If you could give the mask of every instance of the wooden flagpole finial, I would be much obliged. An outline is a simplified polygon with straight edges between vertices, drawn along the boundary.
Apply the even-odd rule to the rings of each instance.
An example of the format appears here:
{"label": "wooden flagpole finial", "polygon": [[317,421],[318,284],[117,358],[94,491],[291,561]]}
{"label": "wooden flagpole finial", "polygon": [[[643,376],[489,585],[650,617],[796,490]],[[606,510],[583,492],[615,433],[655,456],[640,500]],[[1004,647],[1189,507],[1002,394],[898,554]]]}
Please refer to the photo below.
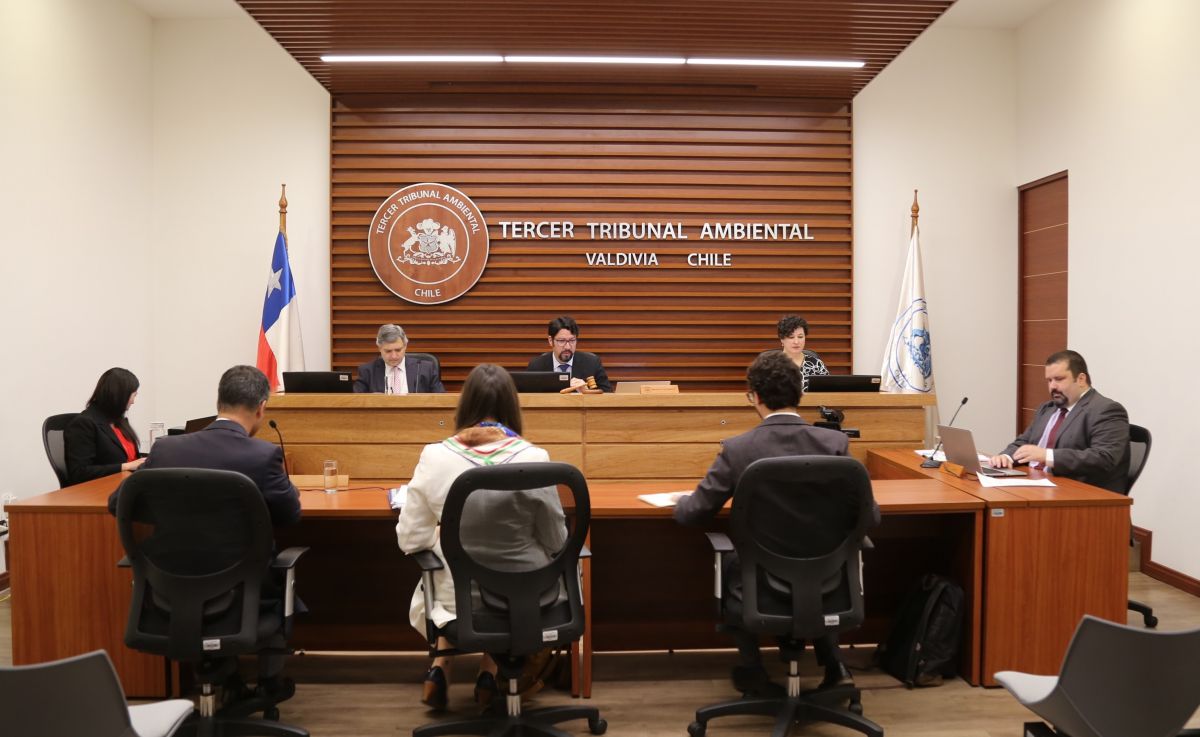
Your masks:
{"label": "wooden flagpole finial", "polygon": [[918,190],[914,189],[914,198],[911,210],[911,225],[912,229],[916,230],[919,214],[919,206],[917,196]]}
{"label": "wooden flagpole finial", "polygon": [[281,197],[278,203],[279,207],[280,224],[279,227],[280,231],[286,235],[286,221],[287,209],[286,184],[281,184]]}

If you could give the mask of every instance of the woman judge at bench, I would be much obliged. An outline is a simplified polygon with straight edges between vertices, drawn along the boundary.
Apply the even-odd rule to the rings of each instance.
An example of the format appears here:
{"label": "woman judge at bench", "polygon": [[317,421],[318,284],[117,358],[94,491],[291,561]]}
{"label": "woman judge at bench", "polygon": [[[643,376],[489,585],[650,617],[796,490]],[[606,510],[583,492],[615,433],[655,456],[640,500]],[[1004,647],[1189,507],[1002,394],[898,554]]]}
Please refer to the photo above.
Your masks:
{"label": "woman judge at bench", "polygon": [[[407,498],[396,528],[400,548],[407,554],[431,548],[443,560],[438,527],[451,484],[461,473],[476,466],[549,461],[548,452],[521,438],[522,421],[516,388],[507,370],[493,364],[481,364],[471,371],[464,384],[455,415],[456,432],[451,438],[425,446],[408,485]],[[464,531],[470,517],[487,520],[488,529],[516,532],[487,549],[487,540],[463,545],[479,562],[511,570],[545,566],[568,539],[564,514],[556,488],[545,488],[526,493],[522,504],[507,503],[490,492],[478,492],[469,499],[463,519]],[[440,629],[456,618],[454,586],[448,568],[434,572],[435,601],[431,618]],[[446,655],[433,660],[425,680],[422,701],[437,711],[446,708],[449,669]],[[497,692],[496,664],[484,654],[475,690],[476,701],[486,707]],[[423,588],[419,583],[410,604],[410,623],[424,635],[426,616]],[[439,638],[438,648],[450,647],[445,638]]]}
{"label": "woman judge at bench", "polygon": [[788,315],[781,318],[777,324],[777,331],[783,351],[801,370],[804,391],[808,391],[808,377],[816,375],[828,375],[829,371],[817,353],[813,351],[805,349],[808,326],[807,320],[795,315]]}
{"label": "woman judge at bench", "polygon": [[64,442],[69,484],[76,484],[123,471],[134,470],[142,465],[145,457],[139,457],[139,441],[126,416],[127,410],[133,405],[139,386],[137,377],[125,368],[113,367],[102,374],[85,409],[69,423],[64,432]]}

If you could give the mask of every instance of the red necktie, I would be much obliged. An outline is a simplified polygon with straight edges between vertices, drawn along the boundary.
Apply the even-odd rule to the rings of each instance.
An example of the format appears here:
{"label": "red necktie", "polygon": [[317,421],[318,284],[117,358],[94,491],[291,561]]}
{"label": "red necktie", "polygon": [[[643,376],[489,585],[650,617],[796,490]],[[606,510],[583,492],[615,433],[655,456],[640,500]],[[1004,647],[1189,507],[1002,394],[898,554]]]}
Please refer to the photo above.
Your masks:
{"label": "red necktie", "polygon": [[1053,449],[1060,430],[1067,414],[1067,408],[1059,408],[1054,420],[1054,424],[1050,431],[1049,435],[1046,440],[1045,448],[1049,449]]}

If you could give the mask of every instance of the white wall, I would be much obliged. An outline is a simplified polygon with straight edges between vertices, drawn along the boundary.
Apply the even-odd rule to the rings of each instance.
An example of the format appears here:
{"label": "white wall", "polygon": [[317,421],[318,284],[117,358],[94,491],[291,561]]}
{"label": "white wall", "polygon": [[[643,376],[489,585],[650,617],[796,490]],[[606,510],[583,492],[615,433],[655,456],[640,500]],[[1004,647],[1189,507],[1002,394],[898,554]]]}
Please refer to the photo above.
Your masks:
{"label": "white wall", "polygon": [[1195,215],[1200,197],[1200,142],[1195,131],[1200,115],[1200,4],[1190,0],[1061,0],[1018,30],[1019,103],[1017,172],[1021,182],[1064,169],[1069,170],[1069,344],[1087,358],[1099,390],[1125,404],[1133,422],[1147,426],[1155,436],[1152,456],[1134,494],[1133,523],[1152,530],[1154,561],[1200,579],[1195,528],[1200,517],[1200,495],[1188,462],[1195,451],[1195,437],[1186,424],[1200,414],[1198,391],[1185,379],[1200,363],[1200,343],[1192,332],[1200,301],[1195,279],[1200,267],[1200,224]]}
{"label": "white wall", "polygon": [[[137,373],[145,390],[156,385],[149,311],[153,278],[149,231],[151,207],[151,100],[152,24],[144,14],[122,2],[87,0],[43,0],[0,3],[0,244],[5,275],[0,301],[3,326],[0,383],[4,390],[0,445],[4,450],[4,481],[0,493],[24,496],[58,487],[45,458],[39,434],[42,419],[51,414],[82,409],[101,372],[117,364]],[[149,417],[146,391],[131,412],[132,423],[143,433]]]}
{"label": "white wall", "polygon": [[329,369],[329,94],[246,14],[225,19],[156,21],[154,28],[153,182],[154,186],[154,364],[157,378],[155,416],[171,424],[214,412],[217,378],[230,365],[255,362],[263,299],[278,222],[277,207],[281,183],[287,183],[289,252],[300,302],[307,369]]}
{"label": "white wall", "polygon": [[153,21],[140,8],[120,0],[0,1],[0,251],[8,264],[19,264],[0,291],[5,357],[0,362],[0,386],[6,387],[0,444],[5,450],[6,474],[0,494],[33,495],[57,486],[41,447],[39,428],[47,414],[81,410],[102,370],[117,364],[133,370],[143,385],[130,419],[144,439],[151,420],[175,424],[212,412],[219,373],[234,363],[254,363],[263,292],[278,224],[279,183],[288,183],[290,253],[301,305],[308,368],[329,366],[329,95],[231,0],[225,18]]}
{"label": "white wall", "polygon": [[1013,438],[1016,376],[1016,178],[1014,156],[1016,138],[1014,40],[1012,32],[948,27],[939,22],[926,31],[855,98],[853,105],[854,147],[854,352],[856,373],[879,373],[885,340],[895,315],[908,244],[913,189],[918,189],[925,286],[930,316],[934,375],[942,420],[947,422],[963,396],[970,396],[957,424],[973,429],[980,449],[1000,449]]}

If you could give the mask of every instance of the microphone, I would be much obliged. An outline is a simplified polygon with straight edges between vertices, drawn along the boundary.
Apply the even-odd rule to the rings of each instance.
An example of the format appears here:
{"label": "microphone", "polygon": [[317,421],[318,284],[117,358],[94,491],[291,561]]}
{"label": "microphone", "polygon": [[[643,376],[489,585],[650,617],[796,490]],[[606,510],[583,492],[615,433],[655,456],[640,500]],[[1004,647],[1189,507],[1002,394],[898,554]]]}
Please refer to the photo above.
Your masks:
{"label": "microphone", "polygon": [[[933,452],[928,459],[921,463],[921,468],[938,468],[942,465],[942,461],[935,460],[935,457],[942,446],[942,440],[939,436],[939,441]],[[952,417],[947,427],[953,426],[959,412],[968,401],[968,397],[964,396]]]}
{"label": "microphone", "polygon": [[275,420],[273,419],[268,421],[268,425],[276,432],[279,439],[280,446],[283,453],[283,461],[285,474],[288,473],[286,452],[282,435]]}

